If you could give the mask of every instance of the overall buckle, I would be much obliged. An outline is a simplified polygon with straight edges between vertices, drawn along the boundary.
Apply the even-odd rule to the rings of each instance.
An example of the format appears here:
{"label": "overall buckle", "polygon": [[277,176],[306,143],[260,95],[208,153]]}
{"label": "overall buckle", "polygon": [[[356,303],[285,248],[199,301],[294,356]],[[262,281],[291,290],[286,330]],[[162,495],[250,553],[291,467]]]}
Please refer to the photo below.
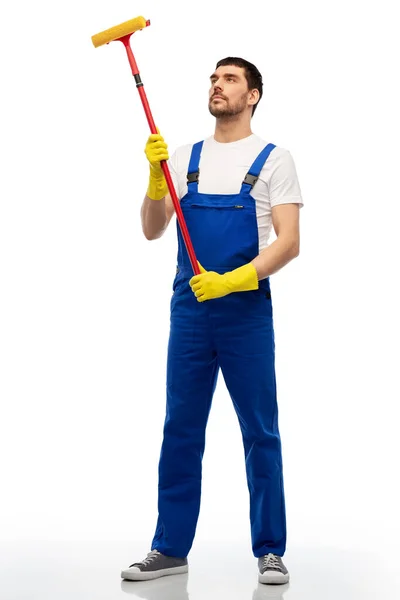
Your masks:
{"label": "overall buckle", "polygon": [[199,178],[199,170],[193,173],[188,173],[187,176],[187,182],[190,183],[198,182]]}
{"label": "overall buckle", "polygon": [[250,184],[252,188],[253,187],[258,179],[258,176],[252,175],[249,173],[247,173],[243,181],[243,183]]}

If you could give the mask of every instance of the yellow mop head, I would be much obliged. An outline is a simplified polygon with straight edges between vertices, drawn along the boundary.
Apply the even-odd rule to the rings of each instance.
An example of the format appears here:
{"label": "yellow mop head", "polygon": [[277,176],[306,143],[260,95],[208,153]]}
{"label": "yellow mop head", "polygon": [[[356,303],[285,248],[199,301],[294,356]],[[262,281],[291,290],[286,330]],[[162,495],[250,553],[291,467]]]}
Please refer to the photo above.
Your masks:
{"label": "yellow mop head", "polygon": [[126,35],[133,33],[146,27],[148,23],[144,17],[141,16],[136,18],[132,19],[121,24],[99,33],[91,37],[94,46],[98,47],[102,45],[118,39]]}

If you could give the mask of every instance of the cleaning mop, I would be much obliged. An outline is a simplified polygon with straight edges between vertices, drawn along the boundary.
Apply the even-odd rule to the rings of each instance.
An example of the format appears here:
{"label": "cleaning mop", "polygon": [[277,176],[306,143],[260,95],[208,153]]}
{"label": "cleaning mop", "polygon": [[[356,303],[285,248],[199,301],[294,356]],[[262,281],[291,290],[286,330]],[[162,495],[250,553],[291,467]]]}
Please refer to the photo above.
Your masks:
{"label": "cleaning mop", "polygon": [[[93,44],[96,47],[115,41],[121,41],[125,46],[128,58],[136,84],[150,128],[151,134],[157,134],[158,131],[155,125],[140,75],[130,44],[130,38],[133,33],[150,25],[150,21],[141,16],[101,32],[91,37]],[[167,162],[164,160],[160,162],[174,206],[178,221],[186,247],[191,263],[195,275],[200,274],[200,270],[186,224],[168,167]]]}

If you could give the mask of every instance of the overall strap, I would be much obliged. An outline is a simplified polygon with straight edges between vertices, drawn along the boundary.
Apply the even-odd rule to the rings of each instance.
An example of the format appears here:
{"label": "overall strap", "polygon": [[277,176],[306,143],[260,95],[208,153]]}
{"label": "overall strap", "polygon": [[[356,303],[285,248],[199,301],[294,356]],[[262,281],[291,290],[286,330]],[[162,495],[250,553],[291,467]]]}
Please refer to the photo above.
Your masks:
{"label": "overall strap", "polygon": [[193,145],[187,174],[188,192],[196,193],[198,190],[199,168],[200,157],[203,144],[203,140]]}
{"label": "overall strap", "polygon": [[269,143],[260,153],[255,160],[251,166],[244,179],[242,183],[241,192],[245,192],[249,193],[255,184],[266,161],[270,153],[276,146],[275,144]]}

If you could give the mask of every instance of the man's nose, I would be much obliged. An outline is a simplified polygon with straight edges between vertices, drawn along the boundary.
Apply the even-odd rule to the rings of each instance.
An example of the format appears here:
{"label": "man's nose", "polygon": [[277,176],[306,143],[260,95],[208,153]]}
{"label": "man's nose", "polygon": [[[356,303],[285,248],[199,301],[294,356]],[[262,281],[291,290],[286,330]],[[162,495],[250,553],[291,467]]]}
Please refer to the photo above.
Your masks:
{"label": "man's nose", "polygon": [[216,91],[222,91],[222,81],[220,80],[218,80],[214,82],[214,93],[215,95]]}

